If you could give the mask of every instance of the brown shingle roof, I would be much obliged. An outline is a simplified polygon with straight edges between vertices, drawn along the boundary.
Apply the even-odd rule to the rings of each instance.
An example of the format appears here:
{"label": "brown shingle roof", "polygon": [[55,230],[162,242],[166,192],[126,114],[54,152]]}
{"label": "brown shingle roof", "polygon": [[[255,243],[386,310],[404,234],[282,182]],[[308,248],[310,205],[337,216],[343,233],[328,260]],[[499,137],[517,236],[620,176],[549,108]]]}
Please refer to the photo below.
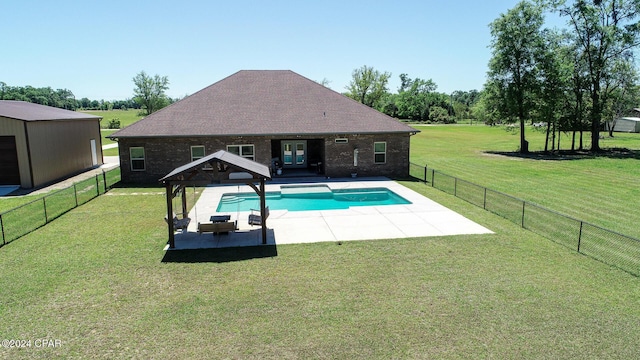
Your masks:
{"label": "brown shingle roof", "polygon": [[19,120],[28,121],[60,120],[101,119],[101,117],[83,113],[27,102],[23,101],[7,100],[0,100],[0,116]]}
{"label": "brown shingle roof", "polygon": [[412,133],[416,130],[392,118],[291,71],[285,70],[246,70],[240,71],[113,134],[113,138],[130,137],[171,137],[225,135],[266,135],[307,134],[400,133]]}

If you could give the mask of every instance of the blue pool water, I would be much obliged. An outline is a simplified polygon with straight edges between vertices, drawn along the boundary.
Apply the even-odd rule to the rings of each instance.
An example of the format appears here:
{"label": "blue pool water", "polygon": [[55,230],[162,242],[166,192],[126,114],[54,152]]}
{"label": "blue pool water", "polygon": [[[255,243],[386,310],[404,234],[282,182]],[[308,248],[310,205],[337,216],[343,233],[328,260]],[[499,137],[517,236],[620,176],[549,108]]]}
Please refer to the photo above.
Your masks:
{"label": "blue pool water", "polygon": [[[392,205],[401,204],[410,204],[412,203],[387,188],[368,188],[331,190],[326,185],[320,186],[303,186],[282,186],[280,192],[266,192],[266,204],[272,210],[304,211],[313,210],[328,210],[347,209],[354,206]],[[254,193],[228,193],[223,194],[216,212],[228,212],[247,211],[260,208],[258,194]]]}

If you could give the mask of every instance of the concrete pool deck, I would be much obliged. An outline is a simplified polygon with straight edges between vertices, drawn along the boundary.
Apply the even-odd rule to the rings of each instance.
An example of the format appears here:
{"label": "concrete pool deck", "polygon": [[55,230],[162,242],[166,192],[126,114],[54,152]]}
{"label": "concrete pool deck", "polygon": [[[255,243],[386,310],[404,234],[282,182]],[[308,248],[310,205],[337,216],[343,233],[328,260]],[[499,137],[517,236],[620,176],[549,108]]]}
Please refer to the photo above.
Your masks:
{"label": "concrete pool deck", "polygon": [[[334,189],[385,187],[413,203],[402,205],[358,206],[342,210],[322,210],[302,211],[270,210],[270,214],[266,222],[268,230],[267,245],[273,245],[305,243],[386,239],[416,237],[475,234],[487,234],[492,232],[457,213],[396,182],[383,178],[336,181],[330,180],[303,184],[325,184]],[[223,193],[254,192],[248,185],[216,185],[206,187],[195,205],[189,214],[191,221],[186,232],[175,234],[175,250],[189,249],[255,246],[262,244],[260,227],[248,225],[249,211],[216,213],[216,209]],[[198,222],[210,222],[209,217],[213,215],[230,215],[232,222],[237,220],[238,230],[227,234],[198,234],[197,230]],[[266,191],[280,191],[281,183],[267,183]]]}

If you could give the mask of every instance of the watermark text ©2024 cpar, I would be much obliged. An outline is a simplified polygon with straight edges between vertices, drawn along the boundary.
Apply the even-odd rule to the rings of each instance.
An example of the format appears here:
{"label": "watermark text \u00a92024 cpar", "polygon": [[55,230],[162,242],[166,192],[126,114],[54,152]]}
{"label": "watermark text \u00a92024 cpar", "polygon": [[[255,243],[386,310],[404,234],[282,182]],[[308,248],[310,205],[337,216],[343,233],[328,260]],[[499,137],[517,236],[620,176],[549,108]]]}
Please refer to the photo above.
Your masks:
{"label": "watermark text \u00a92024 cpar", "polygon": [[38,339],[3,339],[0,343],[0,348],[5,348],[9,349],[14,348],[55,348],[62,347],[62,340],[58,339],[36,338]]}

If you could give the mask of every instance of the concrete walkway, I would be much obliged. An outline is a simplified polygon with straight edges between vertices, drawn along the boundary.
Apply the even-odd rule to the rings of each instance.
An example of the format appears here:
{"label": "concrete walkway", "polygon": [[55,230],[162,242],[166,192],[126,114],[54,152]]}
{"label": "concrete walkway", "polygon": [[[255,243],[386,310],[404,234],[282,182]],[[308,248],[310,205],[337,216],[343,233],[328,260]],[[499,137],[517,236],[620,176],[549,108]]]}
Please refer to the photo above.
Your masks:
{"label": "concrete walkway", "polygon": [[[492,232],[457,213],[393,181],[383,178],[321,182],[334,189],[385,187],[412,202],[407,205],[358,206],[343,210],[293,211],[281,210],[271,210],[267,223],[268,230],[267,243],[272,245],[334,241],[348,241],[470,234],[484,234]],[[231,215],[231,221],[238,221],[238,230],[228,234],[213,235],[209,233],[198,235],[197,230],[197,222],[209,222],[209,217],[215,214],[220,198],[224,193],[253,192],[248,186],[235,186],[210,186],[205,189],[189,215],[192,220],[186,232],[176,234],[175,239],[176,249],[218,248],[223,247],[254,246],[262,244],[260,227],[247,225],[249,212],[222,213]],[[267,184],[267,191],[280,191],[280,184]]]}

